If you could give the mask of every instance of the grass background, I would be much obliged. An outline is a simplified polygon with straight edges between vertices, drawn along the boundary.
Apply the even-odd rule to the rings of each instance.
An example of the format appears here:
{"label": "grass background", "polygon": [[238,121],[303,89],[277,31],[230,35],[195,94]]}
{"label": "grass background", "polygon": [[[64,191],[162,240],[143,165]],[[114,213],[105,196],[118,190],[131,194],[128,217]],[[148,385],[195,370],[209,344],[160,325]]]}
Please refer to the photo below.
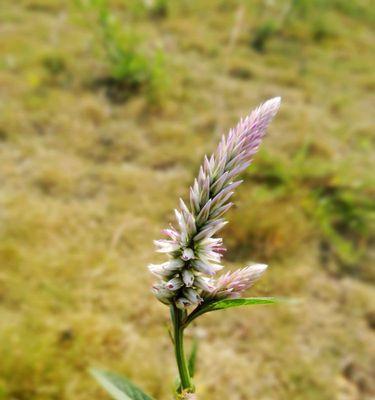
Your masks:
{"label": "grass background", "polygon": [[[170,399],[176,370],[167,332],[168,309],[154,299],[149,290],[152,280],[145,265],[158,259],[151,244],[170,220],[179,195],[185,197],[204,154],[212,151],[220,136],[262,100],[281,94],[283,105],[253,166],[247,171],[223,235],[229,250],[225,260],[229,269],[243,266],[250,261],[267,262],[271,268],[251,294],[287,296],[302,299],[298,305],[241,309],[205,316],[187,335],[202,338],[196,384],[201,399],[258,400],[374,400],[375,305],[373,256],[374,140],[374,7],[367,0],[243,1],[109,1],[3,0],[0,6],[0,204],[0,400],[104,399],[109,398],[86,373],[89,366],[103,366],[129,377],[158,399]],[[120,61],[129,55],[137,62],[125,79]]]}

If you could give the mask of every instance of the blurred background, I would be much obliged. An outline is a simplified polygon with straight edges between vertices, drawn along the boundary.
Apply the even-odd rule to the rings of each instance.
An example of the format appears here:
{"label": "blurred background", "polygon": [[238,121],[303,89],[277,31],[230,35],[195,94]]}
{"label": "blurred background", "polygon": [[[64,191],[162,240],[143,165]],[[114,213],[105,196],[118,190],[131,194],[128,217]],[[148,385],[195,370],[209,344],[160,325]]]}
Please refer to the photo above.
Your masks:
{"label": "blurred background", "polygon": [[302,299],[299,304],[233,310],[205,316],[188,333],[188,346],[194,336],[201,339],[196,385],[201,399],[258,400],[367,400],[375,398],[375,330],[374,253],[374,184],[374,39],[375,8],[371,0],[133,0],[16,0],[1,0],[0,11],[0,400],[81,400],[109,398],[87,373],[88,366],[100,366],[124,374],[158,399],[170,399],[177,370],[167,332],[168,310],[150,294],[152,279],[145,266],[162,259],[155,254],[152,240],[160,238],[160,230],[168,225],[179,196],[185,197],[204,155],[213,151],[219,138],[260,102],[280,94],[284,103],[236,196],[236,207],[228,216],[230,223],[223,233],[228,250],[224,263],[232,270],[254,260],[271,265],[264,279],[252,291],[253,295],[276,295]]}

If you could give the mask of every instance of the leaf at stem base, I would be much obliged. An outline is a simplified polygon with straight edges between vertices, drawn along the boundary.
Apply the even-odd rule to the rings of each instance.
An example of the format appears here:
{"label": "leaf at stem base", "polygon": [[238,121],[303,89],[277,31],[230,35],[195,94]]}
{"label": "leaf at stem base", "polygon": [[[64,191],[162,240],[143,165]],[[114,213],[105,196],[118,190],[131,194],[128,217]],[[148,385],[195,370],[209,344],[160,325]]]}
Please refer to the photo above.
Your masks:
{"label": "leaf at stem base", "polygon": [[140,389],[127,379],[119,375],[109,372],[93,368],[89,370],[91,374],[104,389],[111,395],[113,399],[118,400],[154,400],[153,398],[147,395]]}

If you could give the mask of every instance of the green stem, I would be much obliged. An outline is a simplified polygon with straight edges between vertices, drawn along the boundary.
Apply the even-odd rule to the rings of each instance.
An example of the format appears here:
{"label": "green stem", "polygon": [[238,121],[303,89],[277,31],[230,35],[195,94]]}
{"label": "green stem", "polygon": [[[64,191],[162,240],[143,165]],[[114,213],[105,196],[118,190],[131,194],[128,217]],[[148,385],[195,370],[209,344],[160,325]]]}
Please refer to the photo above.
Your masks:
{"label": "green stem", "polygon": [[194,320],[205,313],[211,311],[209,307],[217,301],[218,300],[211,299],[213,300],[206,300],[200,305],[192,312],[185,318],[183,326],[184,329]]}
{"label": "green stem", "polygon": [[189,373],[188,364],[185,356],[184,349],[183,339],[184,329],[182,322],[183,318],[183,311],[179,309],[174,304],[171,308],[171,314],[174,330],[174,343],[176,360],[180,377],[181,387],[184,390],[193,390],[193,386],[191,380],[190,374]]}

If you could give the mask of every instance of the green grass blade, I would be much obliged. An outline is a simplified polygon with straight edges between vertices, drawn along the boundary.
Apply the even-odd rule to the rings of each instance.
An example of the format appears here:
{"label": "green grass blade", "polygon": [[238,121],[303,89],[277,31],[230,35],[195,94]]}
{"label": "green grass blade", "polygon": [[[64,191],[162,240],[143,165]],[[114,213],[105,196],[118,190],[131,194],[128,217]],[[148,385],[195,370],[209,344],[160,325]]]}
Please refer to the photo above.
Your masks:
{"label": "green grass blade", "polygon": [[195,338],[193,342],[192,348],[191,352],[189,356],[188,363],[189,372],[191,377],[194,377],[196,370],[196,364],[198,348],[198,340]]}
{"label": "green grass blade", "polygon": [[93,368],[89,370],[91,374],[104,389],[111,395],[113,399],[118,400],[152,400],[154,399],[144,393],[136,386],[127,379],[116,374],[109,372]]}

